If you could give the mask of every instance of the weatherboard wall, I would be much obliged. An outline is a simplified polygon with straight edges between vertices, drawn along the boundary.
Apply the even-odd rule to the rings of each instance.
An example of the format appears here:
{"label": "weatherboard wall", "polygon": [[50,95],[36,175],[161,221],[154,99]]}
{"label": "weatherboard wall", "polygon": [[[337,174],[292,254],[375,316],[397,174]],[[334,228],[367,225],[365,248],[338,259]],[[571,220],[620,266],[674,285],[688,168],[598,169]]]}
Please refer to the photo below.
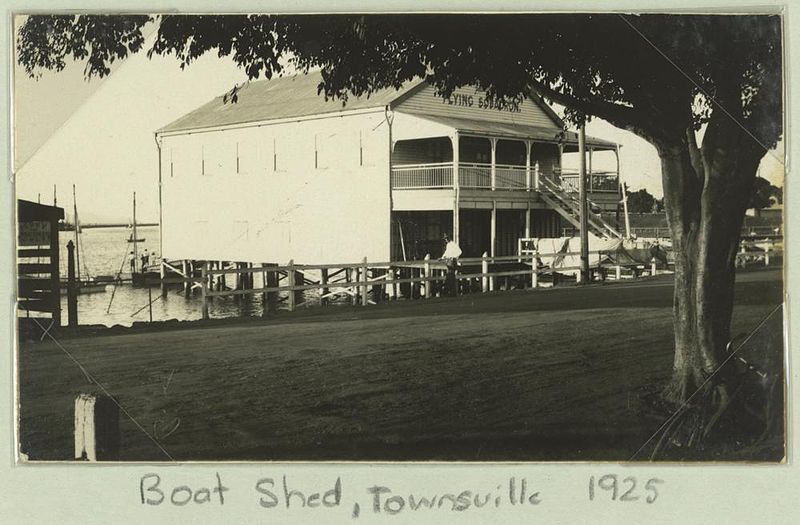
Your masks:
{"label": "weatherboard wall", "polygon": [[162,136],[162,218],[163,256],[168,259],[198,259],[259,262],[336,263],[357,261],[364,257],[374,261],[388,260],[390,227],[389,136],[383,110],[374,112],[203,132],[166,134]]}

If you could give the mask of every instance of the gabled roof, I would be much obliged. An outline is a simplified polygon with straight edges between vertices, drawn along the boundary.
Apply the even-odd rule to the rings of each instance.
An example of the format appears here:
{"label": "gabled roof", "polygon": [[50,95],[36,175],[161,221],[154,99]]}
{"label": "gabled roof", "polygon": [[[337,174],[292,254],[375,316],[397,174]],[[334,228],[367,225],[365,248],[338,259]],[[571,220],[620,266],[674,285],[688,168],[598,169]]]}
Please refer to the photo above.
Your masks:
{"label": "gabled roof", "polygon": [[408,82],[399,89],[390,88],[377,91],[368,96],[358,97],[349,97],[345,105],[339,100],[326,100],[317,90],[322,79],[320,71],[299,74],[272,79],[245,83],[238,91],[238,99],[236,103],[224,102],[222,95],[158,130],[158,133],[190,130],[287,118],[382,107],[387,105],[424,82],[420,80]]}

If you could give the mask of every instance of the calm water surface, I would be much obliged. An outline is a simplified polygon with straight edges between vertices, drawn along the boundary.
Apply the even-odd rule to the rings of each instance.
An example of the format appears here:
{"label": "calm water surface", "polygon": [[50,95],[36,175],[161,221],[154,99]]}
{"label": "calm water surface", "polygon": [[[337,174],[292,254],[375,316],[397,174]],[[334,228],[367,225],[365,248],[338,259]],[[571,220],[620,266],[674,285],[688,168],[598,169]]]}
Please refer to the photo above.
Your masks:
{"label": "calm water surface", "polygon": [[[152,309],[152,320],[157,321],[173,319],[182,320],[193,320],[202,318],[201,300],[198,293],[186,299],[180,289],[170,289],[166,297],[161,299],[159,288],[134,288],[128,284],[116,285],[107,285],[104,291],[78,295],[79,324],[121,325],[128,326],[137,321],[149,321]],[[117,275],[121,270],[123,277],[129,277],[132,245],[127,242],[131,232],[128,227],[84,229],[81,234],[81,249],[80,258],[81,276]],[[214,297],[209,308],[209,314],[212,318],[262,315],[261,295],[247,297]],[[146,249],[153,255],[150,260],[156,260],[159,244],[158,227],[138,227],[138,236],[146,240],[138,245],[139,254]],[[61,275],[66,278],[67,242],[75,238],[75,232],[60,232],[61,256]],[[66,323],[67,302],[66,296],[62,295],[62,314]]]}

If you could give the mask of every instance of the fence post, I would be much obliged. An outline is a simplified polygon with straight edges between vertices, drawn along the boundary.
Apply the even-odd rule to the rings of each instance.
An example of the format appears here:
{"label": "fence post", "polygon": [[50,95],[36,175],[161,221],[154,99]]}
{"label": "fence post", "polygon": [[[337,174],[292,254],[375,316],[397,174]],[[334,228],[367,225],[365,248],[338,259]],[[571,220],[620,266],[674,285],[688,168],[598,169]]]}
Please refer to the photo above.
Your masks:
{"label": "fence post", "polygon": [[617,281],[621,280],[621,267],[618,263],[615,268],[615,276]]}
{"label": "fence post", "polygon": [[322,287],[321,286],[320,305],[325,307],[328,303],[327,295],[329,292],[329,288],[327,287],[328,281],[328,268],[323,268],[319,271],[321,271],[320,283]]}
{"label": "fence post", "polygon": [[489,269],[488,260],[488,252],[483,252],[482,256],[481,265],[481,269],[482,277],[481,275],[482,288],[482,292],[485,293],[489,291],[489,279],[487,274]]}
{"label": "fence post", "polygon": [[766,246],[765,253],[765,259],[764,257],[765,266],[769,266],[770,262],[770,251],[772,247],[772,242],[768,241]]}
{"label": "fence post", "polygon": [[657,264],[656,259],[654,256],[651,260],[651,276],[655,276],[656,274],[657,268]]}
{"label": "fence post", "polygon": [[120,444],[119,409],[112,399],[106,396],[96,396],[88,394],[81,394],[75,399],[74,412],[74,458],[90,461],[112,461],[119,460]]}
{"label": "fence post", "polygon": [[288,267],[286,275],[287,286],[288,292],[288,307],[290,312],[295,311],[295,292],[294,294],[295,277],[294,262],[292,258],[288,263]]}
{"label": "fence post", "polygon": [[[67,244],[68,256],[67,254],[68,270],[67,295],[68,325],[75,328],[78,324],[77,297],[77,286],[75,272],[75,247],[73,241],[69,240]],[[60,304],[55,306],[60,308]]]}
{"label": "fence post", "polygon": [[532,260],[531,265],[532,269],[531,274],[531,285],[534,289],[538,287],[538,251],[534,251],[532,255]]}
{"label": "fence post", "polygon": [[206,320],[209,319],[209,301],[208,290],[209,282],[208,284],[209,276],[209,265],[208,261],[204,261],[201,270],[201,282],[202,284],[201,289],[202,311],[202,319]]}
{"label": "fence post", "polygon": [[426,279],[431,278],[430,261],[430,254],[426,254],[424,258],[424,276],[425,280],[424,285],[424,297],[428,300],[431,296],[431,281]]}
{"label": "fence post", "polygon": [[394,268],[390,265],[388,269],[386,274],[387,284],[387,295],[390,300],[397,300],[397,294],[396,285],[394,282]]}

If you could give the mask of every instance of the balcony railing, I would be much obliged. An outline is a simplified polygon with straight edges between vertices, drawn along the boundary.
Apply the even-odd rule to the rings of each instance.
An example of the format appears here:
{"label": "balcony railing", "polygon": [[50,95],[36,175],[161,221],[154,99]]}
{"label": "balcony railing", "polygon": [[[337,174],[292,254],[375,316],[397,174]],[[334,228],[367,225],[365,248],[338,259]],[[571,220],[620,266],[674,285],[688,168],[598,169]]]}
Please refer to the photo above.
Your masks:
{"label": "balcony railing", "polygon": [[477,163],[460,163],[458,167],[459,173],[459,184],[461,188],[491,189],[492,185],[491,180],[491,164]]}
{"label": "balcony railing", "polygon": [[430,189],[453,188],[453,165],[451,161],[446,163],[403,165],[393,167],[391,171],[391,183],[392,189]]}
{"label": "balcony railing", "polygon": [[[587,179],[587,191],[591,193],[617,193],[619,190],[617,173],[612,172],[592,172]],[[558,170],[556,173],[563,187],[569,191],[579,192],[579,174],[578,170]]]}
{"label": "balcony railing", "polygon": [[[452,162],[398,165],[391,168],[391,189],[448,189],[454,187]],[[515,165],[495,164],[494,188],[502,190],[520,190],[535,189],[535,170],[532,166],[529,173],[525,166]],[[492,189],[492,165],[487,163],[459,163],[458,168],[458,183],[461,188],[474,189]],[[615,172],[593,172],[589,178],[587,189],[590,193],[616,193],[618,189],[618,178]],[[578,192],[579,176],[577,170],[542,169],[539,173],[542,178],[548,177],[560,184],[568,192]]]}

